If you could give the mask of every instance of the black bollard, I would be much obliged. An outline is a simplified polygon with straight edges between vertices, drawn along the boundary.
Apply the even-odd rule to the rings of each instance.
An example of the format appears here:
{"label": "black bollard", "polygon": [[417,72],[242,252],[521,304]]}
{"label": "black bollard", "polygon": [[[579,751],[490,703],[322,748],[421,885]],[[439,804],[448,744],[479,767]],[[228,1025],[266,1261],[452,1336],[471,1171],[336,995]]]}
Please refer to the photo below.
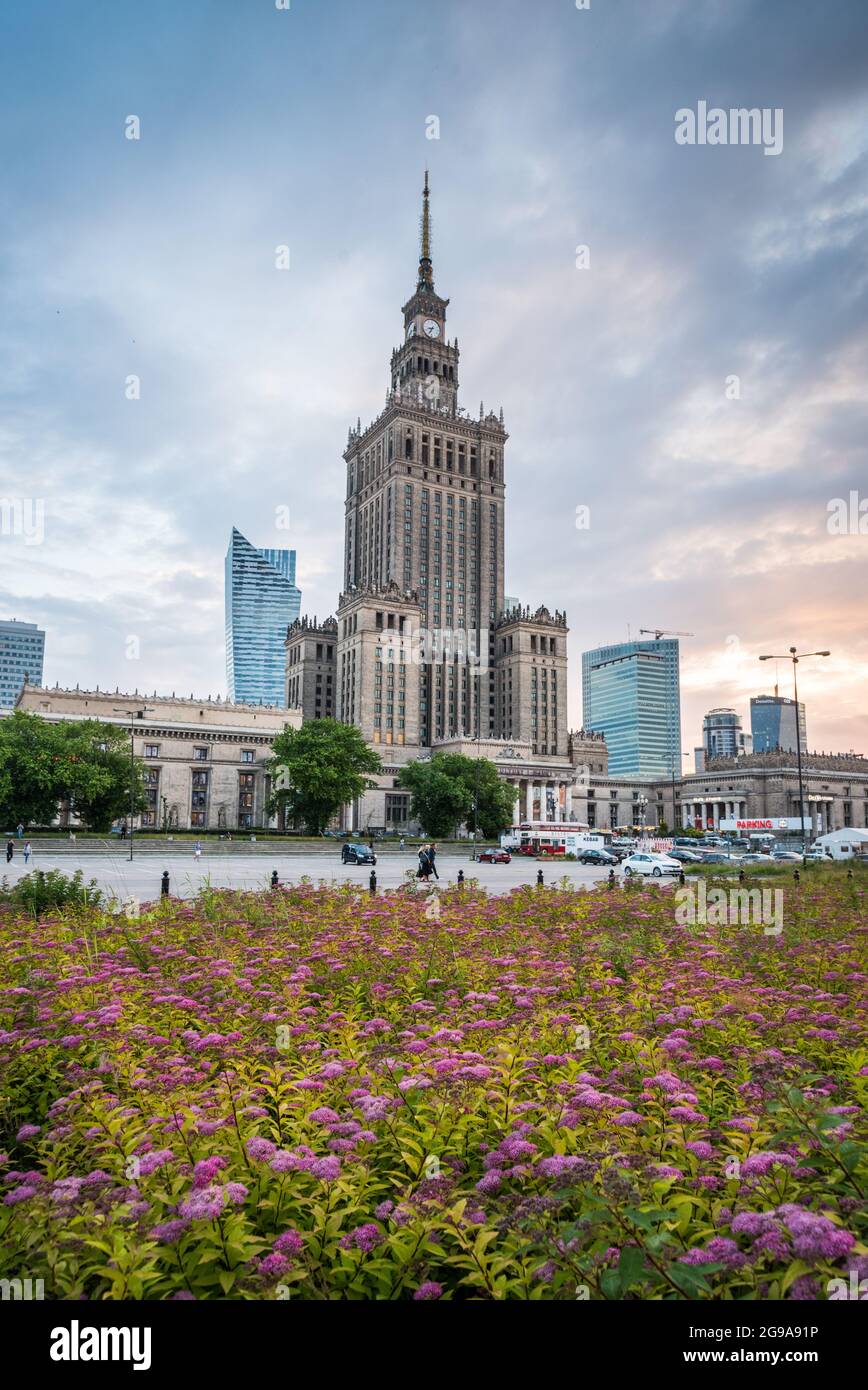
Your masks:
{"label": "black bollard", "polygon": [[536,880],[537,886],[543,886],[544,883],[543,872],[542,868],[539,868],[537,872],[537,878]]}
{"label": "black bollard", "polygon": [[738,876],[738,880],[740,884],[744,883],[746,877],[745,872],[743,868],[740,868]]}
{"label": "black bollard", "polygon": [[854,876],[853,873],[852,867],[848,867],[847,876],[848,880],[852,880]]}
{"label": "black bollard", "polygon": [[377,884],[376,872],[372,869],[369,880],[369,891],[372,896],[376,894]]}
{"label": "black bollard", "polygon": [[800,883],[800,874],[798,868],[796,868],[793,873],[793,880],[795,885],[798,886]]}
{"label": "black bollard", "polygon": [[613,890],[616,885],[615,869],[610,869],[608,877],[607,886],[608,890]]}
{"label": "black bollard", "polygon": [[681,869],[679,873],[679,882],[680,886],[684,886],[686,881],[685,876],[683,869]]}
{"label": "black bollard", "polygon": [[463,869],[459,869],[457,879],[459,886],[464,884],[464,873]]}
{"label": "black bollard", "polygon": [[169,873],[166,869],[162,874],[161,885],[161,896],[168,896],[170,889],[170,882]]}
{"label": "black bollard", "polygon": [[279,885],[278,874],[276,869],[273,869],[271,876],[271,887],[276,889]]}

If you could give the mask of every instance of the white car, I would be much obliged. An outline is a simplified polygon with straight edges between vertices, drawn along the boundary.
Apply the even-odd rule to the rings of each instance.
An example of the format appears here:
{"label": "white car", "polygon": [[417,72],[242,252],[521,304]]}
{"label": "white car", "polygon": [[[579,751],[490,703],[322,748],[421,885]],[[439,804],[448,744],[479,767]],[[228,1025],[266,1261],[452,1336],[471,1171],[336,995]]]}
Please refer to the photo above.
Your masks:
{"label": "white car", "polygon": [[820,847],[816,846],[807,851],[806,859],[810,861],[828,863],[832,862],[832,856],[827,851]]}
{"label": "white car", "polygon": [[623,864],[624,875],[648,875],[656,877],[672,874],[676,875],[681,873],[683,866],[679,861],[662,854],[637,852],[625,860]]}

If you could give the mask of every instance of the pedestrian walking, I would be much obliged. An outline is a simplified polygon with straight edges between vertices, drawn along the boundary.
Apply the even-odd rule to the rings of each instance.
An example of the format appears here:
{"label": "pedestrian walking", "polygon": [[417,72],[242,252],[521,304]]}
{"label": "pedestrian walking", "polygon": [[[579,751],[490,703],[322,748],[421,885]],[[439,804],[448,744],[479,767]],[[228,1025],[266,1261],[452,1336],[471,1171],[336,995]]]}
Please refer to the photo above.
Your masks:
{"label": "pedestrian walking", "polygon": [[10,838],[7,843],[6,850],[6,862],[9,863],[12,861],[14,854],[14,841]]}
{"label": "pedestrian walking", "polygon": [[435,879],[439,879],[439,875],[436,868],[436,845],[432,842],[428,850],[429,860],[431,865],[431,869],[434,875]]}
{"label": "pedestrian walking", "polygon": [[17,836],[19,840],[23,838],[24,832],[24,827],[23,823],[19,823],[17,827]]}
{"label": "pedestrian walking", "polygon": [[24,846],[23,853],[25,865],[29,863],[32,851],[29,839]]}
{"label": "pedestrian walking", "polygon": [[426,884],[429,882],[431,873],[431,863],[427,846],[422,846],[419,852],[419,867],[417,871],[417,878],[421,878]]}
{"label": "pedestrian walking", "polygon": [[403,836],[400,838],[399,845],[400,851],[403,852],[405,848],[405,840]]}
{"label": "pedestrian walking", "polygon": [[202,848],[201,843],[198,839],[194,846],[194,857],[197,861],[201,859]]}
{"label": "pedestrian walking", "polygon": [[127,823],[124,821],[121,828],[121,840],[126,840],[127,834]]}

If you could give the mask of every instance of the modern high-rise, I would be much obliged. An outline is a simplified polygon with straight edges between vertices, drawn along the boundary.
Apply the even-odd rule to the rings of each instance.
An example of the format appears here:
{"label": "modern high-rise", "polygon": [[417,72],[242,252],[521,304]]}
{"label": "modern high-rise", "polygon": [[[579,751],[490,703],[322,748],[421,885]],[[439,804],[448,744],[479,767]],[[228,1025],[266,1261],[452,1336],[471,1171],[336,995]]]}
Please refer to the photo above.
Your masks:
{"label": "modern high-rise", "polygon": [[582,653],[583,728],[605,734],[609,752],[609,774],[618,776],[679,777],[681,772],[679,645],[675,638],[623,643],[602,647]]}
{"label": "modern high-rise", "polygon": [[287,628],[300,614],[301,592],[295,584],[296,553],[291,550],[254,547],[237,529],[233,527],[225,561],[225,592],[227,697],[230,702],[281,707],[285,705],[285,641]]}
{"label": "modern high-rise", "polygon": [[703,743],[706,760],[718,757],[732,757],[741,756],[752,751],[752,736],[742,730],[741,716],[733,708],[721,707],[710,710],[703,719]]}
{"label": "modern high-rise", "polygon": [[[751,728],[753,739],[753,751],[758,753],[779,750],[786,752],[796,752],[797,746],[796,701],[776,694],[752,697],[750,703]],[[798,727],[803,751],[807,748],[805,710],[803,702],[798,703]]]}
{"label": "modern high-rise", "polygon": [[0,708],[13,708],[25,683],[41,685],[43,678],[45,632],[32,623],[11,619],[0,621]]}

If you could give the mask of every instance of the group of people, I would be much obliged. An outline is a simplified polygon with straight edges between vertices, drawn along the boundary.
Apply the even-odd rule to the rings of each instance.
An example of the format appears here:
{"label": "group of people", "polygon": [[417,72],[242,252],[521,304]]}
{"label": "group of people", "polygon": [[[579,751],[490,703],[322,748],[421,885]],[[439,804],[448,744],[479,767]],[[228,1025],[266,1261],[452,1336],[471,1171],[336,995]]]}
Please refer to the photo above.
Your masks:
{"label": "group of people", "polygon": [[[9,863],[13,860],[15,850],[14,841],[10,838],[7,843],[6,850],[6,862]],[[23,855],[25,864],[29,863],[32,851],[29,839],[23,847]]]}
{"label": "group of people", "polygon": [[439,875],[436,868],[436,845],[432,843],[419,848],[419,866],[416,877],[422,879],[426,884],[432,875],[439,880]]}

